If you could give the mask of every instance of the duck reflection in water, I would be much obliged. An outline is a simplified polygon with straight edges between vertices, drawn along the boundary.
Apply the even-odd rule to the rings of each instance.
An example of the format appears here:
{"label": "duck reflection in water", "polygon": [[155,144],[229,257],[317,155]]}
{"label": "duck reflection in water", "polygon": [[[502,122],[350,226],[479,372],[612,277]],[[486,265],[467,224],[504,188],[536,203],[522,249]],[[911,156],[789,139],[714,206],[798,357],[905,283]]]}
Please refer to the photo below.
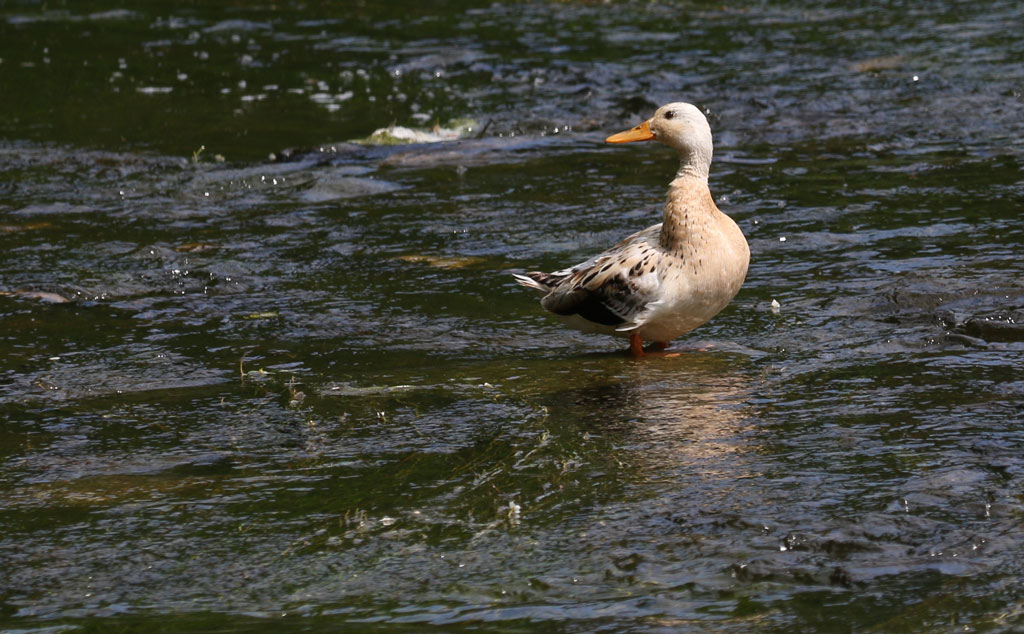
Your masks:
{"label": "duck reflection in water", "polygon": [[743,455],[751,452],[749,447],[752,415],[747,404],[752,383],[751,377],[734,371],[730,361],[716,355],[694,352],[689,356],[690,362],[683,369],[677,364],[646,364],[642,367],[626,364],[619,373],[580,373],[569,379],[570,385],[560,385],[549,408],[560,419],[577,422],[578,428],[587,434],[598,436],[633,478],[662,480],[675,477],[704,479],[715,473],[726,482],[751,476],[755,470]]}

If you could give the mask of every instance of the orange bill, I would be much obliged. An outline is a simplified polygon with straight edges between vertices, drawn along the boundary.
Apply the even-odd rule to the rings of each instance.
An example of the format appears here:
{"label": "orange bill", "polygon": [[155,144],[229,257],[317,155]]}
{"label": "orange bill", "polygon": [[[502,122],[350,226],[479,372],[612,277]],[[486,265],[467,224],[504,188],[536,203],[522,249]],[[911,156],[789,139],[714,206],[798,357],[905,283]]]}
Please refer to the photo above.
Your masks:
{"label": "orange bill", "polygon": [[621,143],[641,141],[654,140],[654,135],[650,128],[650,122],[649,120],[629,130],[609,136],[606,140],[607,143]]}

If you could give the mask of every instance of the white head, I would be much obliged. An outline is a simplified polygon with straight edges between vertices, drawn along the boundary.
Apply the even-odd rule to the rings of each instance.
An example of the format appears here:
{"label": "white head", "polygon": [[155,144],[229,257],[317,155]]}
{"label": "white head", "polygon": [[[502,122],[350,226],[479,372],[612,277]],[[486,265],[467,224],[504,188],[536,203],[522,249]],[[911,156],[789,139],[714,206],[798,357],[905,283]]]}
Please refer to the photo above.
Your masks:
{"label": "white head", "polygon": [[661,106],[650,119],[630,130],[607,137],[606,142],[614,143],[654,140],[679,150],[681,160],[680,175],[691,175],[707,179],[713,151],[713,143],[710,127],[704,114],[695,106],[689,103],[677,102]]}

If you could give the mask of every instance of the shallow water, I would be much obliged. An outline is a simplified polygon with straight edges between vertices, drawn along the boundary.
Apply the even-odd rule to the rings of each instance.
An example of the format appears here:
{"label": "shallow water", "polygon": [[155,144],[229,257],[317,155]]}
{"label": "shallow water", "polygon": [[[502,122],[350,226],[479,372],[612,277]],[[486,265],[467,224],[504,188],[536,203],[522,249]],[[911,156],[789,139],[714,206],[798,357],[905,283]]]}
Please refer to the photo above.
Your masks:
{"label": "shallow water", "polygon": [[[647,3],[464,3],[433,6],[180,6],[168,3],[127,10],[100,3],[4,5],[0,13],[0,400],[0,627],[22,630],[252,631],[482,630],[501,631],[1016,631],[1024,626],[1024,426],[1024,286],[1021,282],[1024,134],[1024,12],[1019,3],[761,4],[678,8]],[[618,340],[565,331],[507,273],[569,265],[654,222],[675,158],[661,146],[605,147],[603,137],[637,123],[659,104],[681,98],[706,108],[717,141],[711,191],[749,237],[753,262],[744,289],[720,317],[672,345],[682,356],[631,361]],[[458,118],[467,128],[460,141],[387,146],[350,143],[390,124],[431,130]]]}

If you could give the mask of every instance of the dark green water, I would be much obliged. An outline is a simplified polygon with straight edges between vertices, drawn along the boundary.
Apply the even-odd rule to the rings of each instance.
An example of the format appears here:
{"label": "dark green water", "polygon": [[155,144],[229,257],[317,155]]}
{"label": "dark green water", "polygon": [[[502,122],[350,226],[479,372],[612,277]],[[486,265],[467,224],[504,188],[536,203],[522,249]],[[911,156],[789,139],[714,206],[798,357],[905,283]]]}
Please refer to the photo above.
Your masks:
{"label": "dark green water", "polygon": [[[1024,144],[1024,8],[1017,2],[651,4],[645,3],[190,3],[0,3],[0,629],[38,632],[90,631],[1015,632],[1024,628],[1024,282]],[[564,330],[507,273],[569,265],[656,221],[675,158],[665,147],[606,147],[601,140],[679,99],[707,109],[717,143],[710,187],[751,243],[751,271],[736,301],[712,322],[673,344],[682,356],[632,361],[620,341]],[[460,141],[390,146],[348,144],[390,124],[427,129],[473,119]]]}

